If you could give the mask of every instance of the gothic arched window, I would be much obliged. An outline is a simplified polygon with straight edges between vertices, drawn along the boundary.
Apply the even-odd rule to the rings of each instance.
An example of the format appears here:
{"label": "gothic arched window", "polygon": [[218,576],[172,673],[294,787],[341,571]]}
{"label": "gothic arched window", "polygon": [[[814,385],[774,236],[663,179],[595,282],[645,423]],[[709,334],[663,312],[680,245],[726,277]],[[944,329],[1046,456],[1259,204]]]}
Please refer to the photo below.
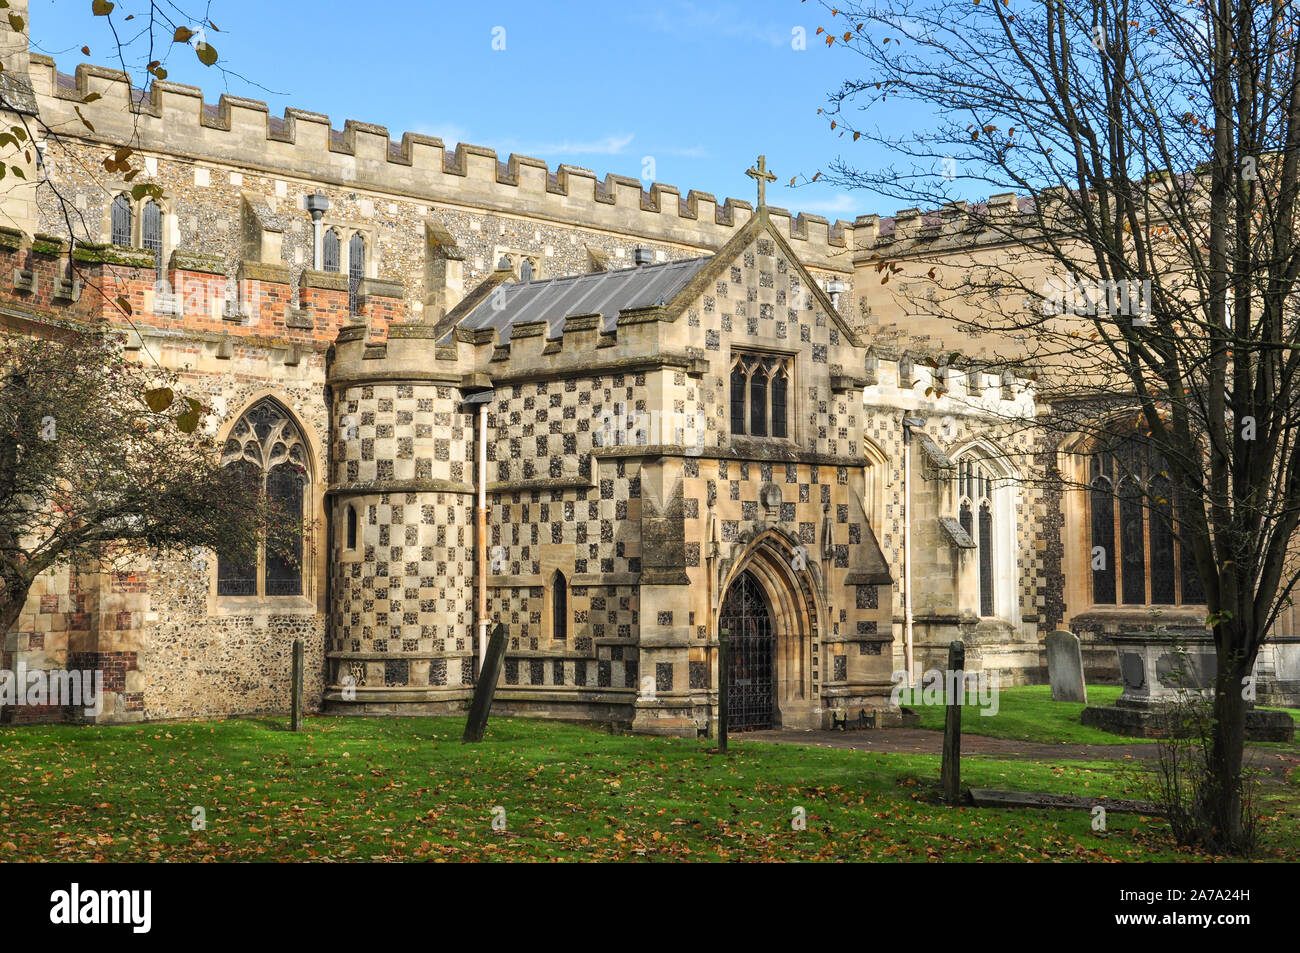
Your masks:
{"label": "gothic arched window", "polygon": [[520,282],[527,282],[531,281],[533,277],[533,264],[527,259],[523,259],[520,265]]}
{"label": "gothic arched window", "polygon": [[162,214],[159,206],[154,200],[149,200],[143,207],[141,215],[141,246],[153,252],[155,260],[155,269],[157,277],[161,281],[165,272],[163,257],[162,232]]}
{"label": "gothic arched window", "polygon": [[1200,604],[1205,600],[1191,553],[1178,539],[1178,518],[1189,502],[1176,491],[1164,458],[1131,427],[1097,439],[1089,453],[1087,494],[1092,597],[1093,604],[1155,605]]}
{"label": "gothic arched window", "polygon": [[731,431],[733,435],[746,435],[760,437],[788,438],[790,434],[788,406],[788,398],[792,371],[791,357],[779,355],[736,352],[733,356],[731,375]]}
{"label": "gothic arched window", "polygon": [[227,438],[222,457],[222,465],[238,467],[264,495],[275,511],[273,531],[260,547],[256,558],[250,561],[237,561],[218,553],[218,595],[239,596],[282,596],[303,594],[303,530],[308,471],[309,449],[300,429],[283,406],[271,398],[263,398],[244,413]]}
{"label": "gothic arched window", "polygon": [[364,276],[365,262],[365,241],[360,233],[354,233],[349,243],[349,313],[355,315],[358,311],[358,295],[359,285]]}
{"label": "gothic arched window", "polygon": [[557,570],[553,576],[551,597],[552,607],[552,639],[558,641],[567,641],[568,630],[567,585],[563,573]]}
{"label": "gothic arched window", "polygon": [[994,516],[993,481],[989,473],[978,459],[967,457],[958,461],[957,484],[958,522],[975,544],[980,616],[993,616],[995,609],[995,566],[996,546],[994,534]]}
{"label": "gothic arched window", "polygon": [[132,246],[132,208],[130,198],[124,194],[120,194],[113,199],[110,211],[110,226],[111,244],[121,246]]}
{"label": "gothic arched window", "polygon": [[336,273],[340,271],[340,238],[336,229],[330,228],[324,234],[322,238],[322,271]]}
{"label": "gothic arched window", "polygon": [[355,550],[357,546],[358,526],[357,512],[355,506],[349,504],[346,509],[346,519],[345,548],[349,550]]}

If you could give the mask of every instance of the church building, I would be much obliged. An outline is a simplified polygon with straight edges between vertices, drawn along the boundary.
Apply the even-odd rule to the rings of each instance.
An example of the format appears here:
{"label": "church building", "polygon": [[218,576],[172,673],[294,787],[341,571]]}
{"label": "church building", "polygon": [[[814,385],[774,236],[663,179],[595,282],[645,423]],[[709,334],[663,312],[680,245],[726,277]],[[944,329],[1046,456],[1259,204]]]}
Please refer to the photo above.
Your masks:
{"label": "church building", "polygon": [[[100,722],[211,717],[286,710],[292,641],[304,641],[308,710],[360,715],[458,714],[468,707],[487,635],[499,623],[509,635],[497,709],[690,737],[717,728],[720,632],[728,632],[731,718],[735,728],[819,728],[849,716],[887,727],[901,718],[889,695],[900,674],[942,667],[951,639],[966,640],[968,669],[996,672],[1004,685],[1045,679],[1044,635],[1065,626],[1083,635],[1090,677],[1116,677],[1115,653],[1104,636],[1153,612],[1203,621],[1204,607],[1157,527],[1041,477],[1062,471],[1106,480],[1088,447],[1047,439],[1030,367],[925,313],[924,292],[911,278],[881,285],[877,263],[980,245],[979,214],[1016,214],[1016,196],[997,196],[952,218],[909,210],[836,222],[767,205],[765,159],[748,171],[758,186],[756,203],[583,169],[408,133],[394,141],[384,127],[293,108],[273,117],[264,103],[159,80],[142,95],[119,70],[83,64],[66,74],[3,21],[0,118],[42,130],[0,192],[0,333],[34,334],[61,323],[116,323],[128,354],[178,372],[184,393],[202,401],[225,464],[239,467],[299,516],[289,559],[267,548],[249,565],[197,550],[124,570],[68,564],[40,577],[16,626],[5,634],[0,669],[102,669],[108,694]],[[1110,577],[1097,578],[1086,558],[1094,535],[1113,533],[1126,554]],[[128,144],[139,176],[162,191],[142,196],[103,160]],[[65,720],[65,710],[8,710],[10,720]],[[130,322],[112,302],[130,301]]]}

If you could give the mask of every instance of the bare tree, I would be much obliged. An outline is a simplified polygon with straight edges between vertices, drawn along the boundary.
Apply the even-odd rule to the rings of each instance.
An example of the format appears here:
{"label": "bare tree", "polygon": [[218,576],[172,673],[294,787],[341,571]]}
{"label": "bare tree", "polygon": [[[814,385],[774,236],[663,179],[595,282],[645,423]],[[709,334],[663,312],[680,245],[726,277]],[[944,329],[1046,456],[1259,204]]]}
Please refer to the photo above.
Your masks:
{"label": "bare tree", "polygon": [[[865,170],[846,157],[830,164],[828,178],[934,210],[921,225],[962,239],[880,256],[882,281],[903,269],[928,275],[938,292],[924,305],[967,327],[1021,338],[1060,428],[1107,439],[1116,413],[1128,414],[1133,426],[1121,440],[1156,460],[1177,498],[1177,534],[1196,564],[1217,652],[1209,786],[1202,805],[1201,841],[1213,850],[1244,850],[1240,784],[1247,704],[1242,691],[1268,629],[1297,582],[1288,554],[1300,517],[1300,351],[1293,295],[1300,265],[1295,223],[1300,186],[1300,34],[1293,4],[1239,0],[881,0],[830,5],[826,42],[861,56],[868,75],[845,83],[831,98],[827,120],[849,140],[885,145],[897,158],[892,168]],[[892,100],[909,105],[918,127],[895,134],[875,122]],[[1028,196],[1011,205],[981,200],[1006,190]],[[1147,489],[1146,507],[1175,505]]]}

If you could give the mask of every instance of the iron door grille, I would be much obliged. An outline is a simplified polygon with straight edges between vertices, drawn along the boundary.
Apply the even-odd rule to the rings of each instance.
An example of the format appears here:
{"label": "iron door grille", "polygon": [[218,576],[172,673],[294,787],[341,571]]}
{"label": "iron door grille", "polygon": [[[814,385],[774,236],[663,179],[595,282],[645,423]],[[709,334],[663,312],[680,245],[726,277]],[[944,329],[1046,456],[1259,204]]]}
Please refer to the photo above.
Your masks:
{"label": "iron door grille", "polygon": [[771,729],[774,725],[774,686],[775,636],[770,613],[761,586],[747,570],[742,573],[729,590],[720,614],[720,627],[727,630],[729,651],[728,714],[729,729],[735,731]]}

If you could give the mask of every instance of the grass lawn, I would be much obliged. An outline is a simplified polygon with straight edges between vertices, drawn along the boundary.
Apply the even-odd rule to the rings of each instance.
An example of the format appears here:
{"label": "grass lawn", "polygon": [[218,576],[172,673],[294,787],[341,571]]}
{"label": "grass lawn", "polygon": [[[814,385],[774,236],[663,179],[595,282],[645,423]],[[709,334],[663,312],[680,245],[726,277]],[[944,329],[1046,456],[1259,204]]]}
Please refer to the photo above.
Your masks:
{"label": "grass lawn", "polygon": [[[1043,743],[1080,744],[1131,744],[1152,740],[1113,734],[1082,725],[1079,720],[1084,704],[1051,701],[1050,685],[1001,688],[998,694],[998,710],[996,715],[982,716],[973,708],[963,713],[962,733]],[[901,704],[912,707],[921,718],[919,727],[943,731],[945,714],[942,706],[912,705],[908,691],[900,695]],[[1113,704],[1122,692],[1119,686],[1091,686],[1087,688],[1089,705],[1103,706]],[[1300,709],[1278,709],[1289,713],[1300,723]]]}
{"label": "grass lawn", "polygon": [[[1160,820],[1111,813],[1108,834],[1094,833],[1084,811],[998,811],[946,807],[935,800],[938,758],[737,741],[729,758],[709,753],[710,742],[613,735],[595,728],[524,719],[494,719],[481,746],[462,746],[460,718],[361,719],[309,718],[301,734],[286,732],[283,719],[98,727],[53,726],[0,730],[0,768],[9,780],[0,799],[0,860],[197,860],[378,859],[545,860],[629,859],[862,860],[1206,860],[1210,857],[1177,852]],[[1143,798],[1133,762],[1050,763],[979,758],[963,763],[966,785]],[[1263,843],[1267,859],[1300,860],[1300,779],[1294,771],[1288,784],[1272,783]],[[195,806],[206,813],[206,830],[190,829]],[[795,808],[806,811],[807,829],[791,830]],[[496,807],[504,809],[505,830],[492,829]]]}

